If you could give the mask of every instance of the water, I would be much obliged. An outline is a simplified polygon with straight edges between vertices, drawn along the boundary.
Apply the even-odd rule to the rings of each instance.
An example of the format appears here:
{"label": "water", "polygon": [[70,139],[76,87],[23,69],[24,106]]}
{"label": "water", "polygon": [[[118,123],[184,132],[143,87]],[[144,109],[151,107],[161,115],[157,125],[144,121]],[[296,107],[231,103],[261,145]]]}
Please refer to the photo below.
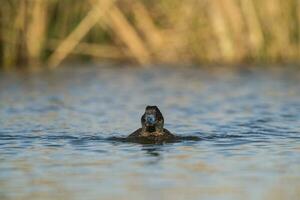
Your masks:
{"label": "water", "polygon": [[[123,67],[116,68],[108,67],[69,67],[50,72],[28,73],[1,73],[0,81],[0,199],[155,199],[299,199],[300,191],[300,69],[293,68],[251,69],[238,70],[230,69],[219,69],[211,70],[192,68],[159,68],[146,69]],[[189,141],[160,145],[147,145],[116,142],[105,139],[112,136],[123,137],[140,127],[140,118],[147,104],[158,105],[165,117],[165,127],[178,135],[184,136],[189,135],[201,137],[202,141]]]}

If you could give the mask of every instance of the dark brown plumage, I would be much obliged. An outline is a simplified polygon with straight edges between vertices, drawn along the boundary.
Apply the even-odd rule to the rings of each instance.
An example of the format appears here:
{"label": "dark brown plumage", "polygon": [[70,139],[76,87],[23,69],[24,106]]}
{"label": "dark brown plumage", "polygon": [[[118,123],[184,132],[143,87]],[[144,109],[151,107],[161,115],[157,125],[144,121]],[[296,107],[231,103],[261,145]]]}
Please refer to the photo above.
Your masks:
{"label": "dark brown plumage", "polygon": [[164,128],[163,129],[164,123],[164,119],[162,114],[158,108],[157,106],[147,106],[145,110],[145,113],[142,115],[141,120],[142,128],[140,128],[135,131],[127,137],[128,140],[136,142],[147,143],[153,143],[166,142],[171,141],[175,139],[175,137],[171,132]]}

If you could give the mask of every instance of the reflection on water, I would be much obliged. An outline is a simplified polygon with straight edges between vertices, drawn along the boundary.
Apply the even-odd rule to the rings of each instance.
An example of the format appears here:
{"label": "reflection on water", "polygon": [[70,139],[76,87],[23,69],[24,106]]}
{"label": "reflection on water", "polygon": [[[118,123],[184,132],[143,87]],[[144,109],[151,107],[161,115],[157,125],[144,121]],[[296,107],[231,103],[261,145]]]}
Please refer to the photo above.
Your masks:
{"label": "reflection on water", "polygon": [[[275,69],[231,70],[212,70],[165,68],[144,70],[136,68],[106,68],[87,67],[75,69],[65,68],[50,72],[43,72],[32,74],[0,74],[0,199],[232,199],[299,199],[300,193],[300,70],[295,68]],[[165,117],[166,128],[181,136],[191,135],[200,137],[202,141],[184,141],[172,144],[156,145],[144,145],[107,140],[110,136],[121,137],[126,136],[140,126],[140,117],[147,104],[159,106]]]}

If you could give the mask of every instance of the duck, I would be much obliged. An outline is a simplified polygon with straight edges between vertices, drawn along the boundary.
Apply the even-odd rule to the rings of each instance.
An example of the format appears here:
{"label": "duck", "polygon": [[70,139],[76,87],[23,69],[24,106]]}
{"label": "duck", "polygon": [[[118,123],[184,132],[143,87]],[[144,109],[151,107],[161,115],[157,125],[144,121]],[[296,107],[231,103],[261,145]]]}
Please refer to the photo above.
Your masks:
{"label": "duck", "polygon": [[161,112],[157,106],[152,106],[148,105],[147,107],[146,105],[145,111],[141,118],[141,125],[142,127],[138,129],[129,135],[127,136],[127,140],[130,141],[138,142],[143,143],[155,143],[170,142],[174,140],[177,137],[168,130],[164,128],[164,118]]}

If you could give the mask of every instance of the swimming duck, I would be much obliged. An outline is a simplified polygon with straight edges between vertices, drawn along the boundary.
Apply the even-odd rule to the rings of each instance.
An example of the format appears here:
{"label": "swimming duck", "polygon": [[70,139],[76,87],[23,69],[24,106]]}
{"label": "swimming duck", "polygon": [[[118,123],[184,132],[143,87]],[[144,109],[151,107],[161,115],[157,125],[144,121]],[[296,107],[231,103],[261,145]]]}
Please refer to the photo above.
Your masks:
{"label": "swimming duck", "polygon": [[164,119],[162,114],[158,108],[157,106],[147,106],[144,113],[141,118],[141,122],[142,128],[140,128],[135,131],[127,137],[128,140],[133,141],[149,143],[158,142],[171,141],[175,139],[175,137],[171,132],[164,128]]}

